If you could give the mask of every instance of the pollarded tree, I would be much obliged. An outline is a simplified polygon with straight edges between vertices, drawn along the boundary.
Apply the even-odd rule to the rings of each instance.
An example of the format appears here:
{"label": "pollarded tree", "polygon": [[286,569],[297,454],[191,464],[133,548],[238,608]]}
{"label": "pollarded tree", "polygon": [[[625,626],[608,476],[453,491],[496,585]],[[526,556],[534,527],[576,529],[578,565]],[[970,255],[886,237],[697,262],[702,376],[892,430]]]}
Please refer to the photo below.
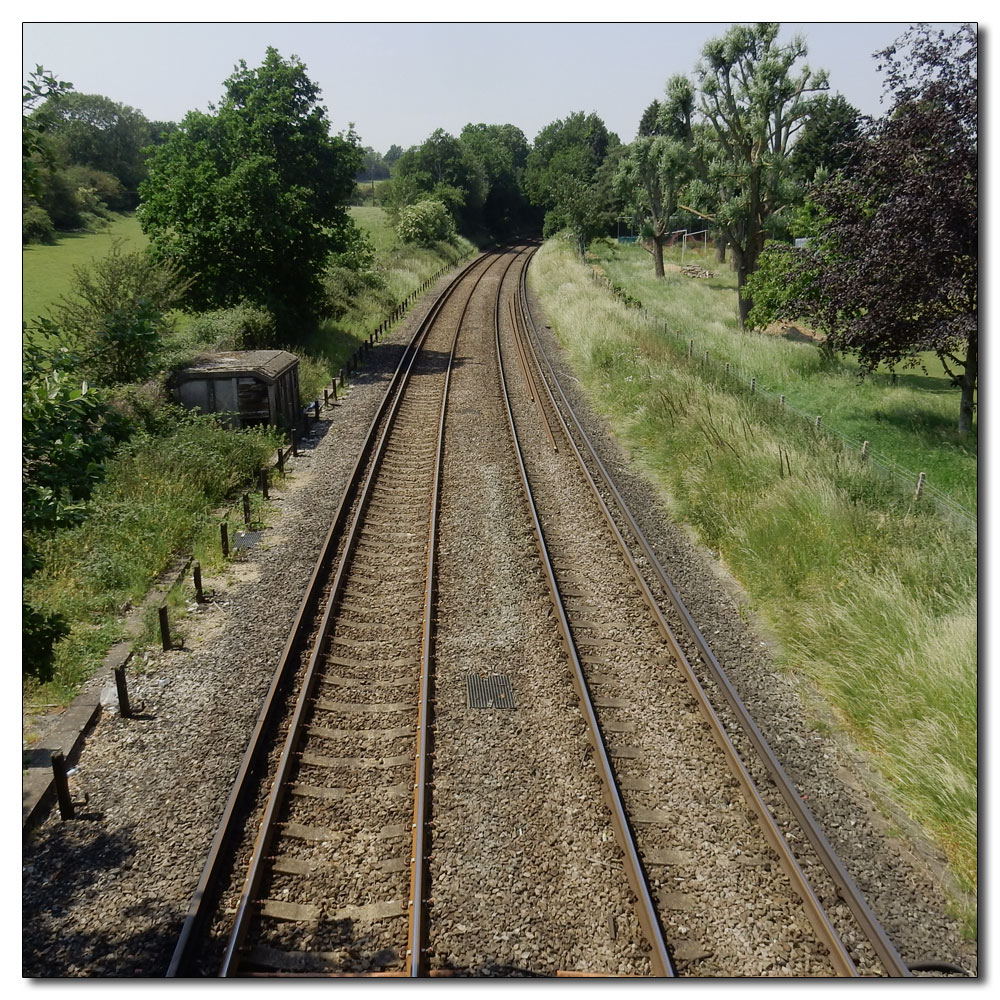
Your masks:
{"label": "pollarded tree", "polygon": [[141,185],[139,217],[156,256],[177,263],[192,281],[189,302],[199,308],[229,307],[244,302],[269,308],[275,315],[283,335],[294,339],[303,325],[312,324],[324,311],[322,271],[331,254],[340,250],[351,224],[347,211],[363,156],[353,130],[332,137],[326,109],[318,103],[320,92],[296,56],[286,61],[271,47],[261,67],[250,70],[242,60],[226,83],[226,93],[214,113],[191,112],[150,158],[148,179]]}
{"label": "pollarded tree", "polygon": [[648,110],[644,115],[636,140],[622,155],[615,174],[615,187],[623,201],[646,223],[653,245],[654,271],[657,278],[664,277],[663,248],[669,237],[670,218],[676,211],[680,194],[690,179],[693,172],[690,141],[693,95],[690,85],[683,77],[675,77],[668,84],[666,102],[653,102],[658,115],[653,123],[647,122]]}
{"label": "pollarded tree", "polygon": [[813,110],[816,93],[827,89],[826,72],[812,72],[807,65],[797,66],[807,53],[803,38],[796,36],[786,45],[777,44],[779,24],[759,23],[752,25],[735,25],[721,38],[707,42],[695,71],[700,95],[697,108],[706,127],[694,130],[703,201],[691,208],[718,228],[731,249],[738,276],[740,322],[744,324],[752,303],[744,291],[747,277],[752,273],[767,236],[769,219],[794,199],[794,188],[790,185],[788,157],[792,140]]}

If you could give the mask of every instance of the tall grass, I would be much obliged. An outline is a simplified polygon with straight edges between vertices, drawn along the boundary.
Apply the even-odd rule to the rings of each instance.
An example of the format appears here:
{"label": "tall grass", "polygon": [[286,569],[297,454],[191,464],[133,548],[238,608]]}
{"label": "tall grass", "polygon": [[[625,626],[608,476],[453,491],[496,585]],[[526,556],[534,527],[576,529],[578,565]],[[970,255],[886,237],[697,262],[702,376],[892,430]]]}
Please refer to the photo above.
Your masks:
{"label": "tall grass", "polygon": [[[658,488],[675,518],[692,525],[746,590],[752,607],[779,643],[779,666],[819,684],[846,730],[869,752],[901,803],[942,845],[961,881],[976,885],[977,748],[976,545],[970,531],[873,475],[865,463],[835,447],[807,423],[790,420],[767,401],[706,375],[705,367],[678,354],[674,338],[591,280],[589,270],[565,246],[549,241],[536,256],[529,277],[589,397]],[[731,279],[690,280],[673,275],[657,290],[656,304],[668,326],[700,340],[714,354],[773,371],[783,363],[799,384],[839,375],[803,374],[811,362],[781,338],[748,337],[737,331]],[[627,286],[634,297],[648,296],[642,280]]]}
{"label": "tall grass", "polygon": [[93,673],[114,641],[121,637],[123,608],[141,601],[155,577],[167,567],[176,552],[190,549],[207,532],[217,533],[217,521],[211,514],[233,490],[251,482],[258,469],[281,442],[276,431],[260,429],[234,431],[221,428],[211,417],[190,417],[180,422],[172,433],[153,436],[144,432],[134,436],[107,468],[105,480],[96,488],[90,502],[87,520],[72,529],[60,531],[37,545],[44,567],[25,583],[25,599],[41,610],[62,615],[71,628],[70,634],[56,645],[55,678],[46,685],[28,684],[25,696],[30,700],[58,701],[74,695],[76,687]]}
{"label": "tall grass", "polygon": [[[684,258],[716,272],[714,279],[691,279],[673,269],[659,282],[653,275],[650,255],[637,246],[595,242],[591,249],[595,265],[642,303],[646,310],[668,322],[683,342],[694,339],[696,355],[707,351],[714,362],[731,365],[755,376],[761,388],[786,395],[788,404],[813,416],[820,415],[824,425],[858,442],[868,440],[872,449],[896,465],[927,474],[928,482],[971,511],[977,508],[977,434],[959,436],[957,425],[960,393],[949,384],[936,357],[921,356],[928,373],[916,369],[902,369],[893,376],[881,371],[861,380],[857,363],[848,358],[827,359],[804,333],[793,327],[778,333],[739,333],[734,294],[735,276],[727,264],[716,265],[714,255],[687,251]],[[680,261],[680,249],[674,246],[666,258],[674,264]]]}

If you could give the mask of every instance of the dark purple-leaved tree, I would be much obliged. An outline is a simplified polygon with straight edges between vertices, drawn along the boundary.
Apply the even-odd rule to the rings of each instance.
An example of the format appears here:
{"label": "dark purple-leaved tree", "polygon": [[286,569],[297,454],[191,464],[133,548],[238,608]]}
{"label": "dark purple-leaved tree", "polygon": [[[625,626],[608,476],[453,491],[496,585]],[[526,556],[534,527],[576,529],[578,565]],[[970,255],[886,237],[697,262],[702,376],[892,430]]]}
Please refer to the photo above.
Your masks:
{"label": "dark purple-leaved tree", "polygon": [[877,54],[892,103],[890,110],[861,141],[851,167],[815,193],[815,200],[830,219],[811,251],[810,316],[828,335],[828,347],[856,355],[865,373],[881,365],[918,366],[920,352],[936,352],[953,384],[961,389],[959,432],[971,431],[978,385],[978,110],[977,38],[974,26],[965,23],[950,33],[923,25],[911,28],[892,46]]}

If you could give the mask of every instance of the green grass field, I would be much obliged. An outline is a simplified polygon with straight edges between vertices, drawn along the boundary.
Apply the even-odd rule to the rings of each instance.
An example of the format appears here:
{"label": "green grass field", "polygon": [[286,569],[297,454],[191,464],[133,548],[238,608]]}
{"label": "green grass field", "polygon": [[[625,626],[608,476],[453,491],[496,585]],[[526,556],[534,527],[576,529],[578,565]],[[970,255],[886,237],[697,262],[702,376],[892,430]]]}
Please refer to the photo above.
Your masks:
{"label": "green grass field", "polygon": [[108,227],[97,232],[61,234],[58,243],[51,245],[31,245],[22,249],[22,311],[24,320],[29,321],[49,313],[54,303],[71,291],[74,268],[87,266],[106,255],[115,239],[121,240],[128,251],[147,245],[147,241],[134,214],[116,216]]}
{"label": "green grass field", "polygon": [[[803,420],[793,420],[770,400],[698,362],[697,351],[758,372],[762,382],[814,413],[822,403],[825,420],[853,430],[877,446],[908,457],[931,475],[953,462],[958,495],[974,503],[975,457],[944,425],[958,410],[937,386],[858,387],[843,371],[825,371],[815,346],[738,331],[733,276],[692,280],[675,271],[656,283],[648,255],[629,256],[620,248],[597,250],[609,275],[650,312],[627,307],[599,282],[566,244],[549,240],[536,255],[528,277],[593,406],[604,415],[636,464],[645,471],[674,518],[690,525],[744,589],[751,612],[774,641],[779,668],[817,684],[846,733],[867,751],[899,802],[940,843],[964,887],[977,884],[977,555],[974,529],[901,491]],[[901,416],[881,422],[872,417],[881,409]],[[696,357],[687,359],[687,340],[696,340]]]}

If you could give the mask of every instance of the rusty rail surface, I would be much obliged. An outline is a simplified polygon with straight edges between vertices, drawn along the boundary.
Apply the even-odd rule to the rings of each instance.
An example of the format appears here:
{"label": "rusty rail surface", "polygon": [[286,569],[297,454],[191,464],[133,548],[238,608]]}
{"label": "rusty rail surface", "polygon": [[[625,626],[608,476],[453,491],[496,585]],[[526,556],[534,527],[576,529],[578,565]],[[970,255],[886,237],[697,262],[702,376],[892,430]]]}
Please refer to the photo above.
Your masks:
{"label": "rusty rail surface", "polygon": [[[593,704],[556,580],[528,477],[513,415],[506,379],[500,339],[499,300],[501,291],[498,287],[498,307],[495,314],[495,341],[501,390],[523,490],[528,506],[537,548],[555,612],[557,624],[570,661],[573,684],[577,692],[599,774],[604,784],[614,830],[623,855],[624,868],[629,885],[636,897],[637,916],[651,950],[649,957],[655,976],[672,977],[675,972],[644,867],[642,863],[605,742],[601,733]],[[543,413],[543,423],[548,426]]]}
{"label": "rusty rail surface", "polygon": [[166,974],[168,979],[193,974],[193,965],[225,866],[230,863],[230,856],[243,831],[243,814],[261,779],[261,769],[265,766],[269,739],[284,708],[284,690],[290,682],[328,579],[330,566],[345,532],[352,508],[366,471],[373,463],[372,454],[379,440],[379,428],[392,417],[398,407],[403,387],[424,339],[446,302],[467,275],[487,258],[481,255],[468,264],[450,281],[419,325],[399,361],[370,427],[307,586],[287,641],[276,668],[221,817]]}
{"label": "rusty rail surface", "polygon": [[[683,622],[684,627],[728,705],[751,742],[772,781],[795,818],[890,977],[911,977],[911,973],[793,784],[712,651],[652,549],[568,401],[536,330],[526,294],[525,272],[522,272],[519,302],[525,327],[530,333],[527,342],[553,410],[582,471],[649,606],[725,747],[743,787],[753,783],[663,614],[601,493],[602,489],[611,494],[625,524]],[[818,931],[831,948],[831,955],[843,975],[857,975],[854,964],[804,878],[792,852],[754,786],[752,794],[765,818],[765,833],[787,863],[786,871],[797,873],[793,879],[802,889],[801,895]],[[598,485],[574,439],[574,432],[597,472]],[[563,406],[557,406],[550,385],[554,386]],[[543,371],[535,346],[546,364]]]}

